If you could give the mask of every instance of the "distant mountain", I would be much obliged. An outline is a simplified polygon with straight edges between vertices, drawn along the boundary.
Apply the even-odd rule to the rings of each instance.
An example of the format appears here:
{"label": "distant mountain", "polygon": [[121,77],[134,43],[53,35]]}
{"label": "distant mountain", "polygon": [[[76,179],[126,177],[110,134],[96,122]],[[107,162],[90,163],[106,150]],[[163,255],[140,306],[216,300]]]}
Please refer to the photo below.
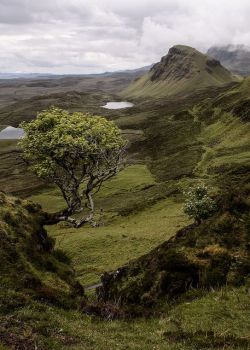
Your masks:
{"label": "distant mountain", "polygon": [[220,60],[223,65],[230,70],[235,73],[246,76],[250,75],[250,47],[248,47],[241,45],[234,46],[232,45],[226,45],[228,46],[223,46],[219,47],[215,46],[210,48],[207,52],[207,56],[208,55],[216,59]]}
{"label": "distant mountain", "polygon": [[58,78],[70,76],[71,77],[92,77],[101,76],[99,77],[107,76],[111,76],[122,73],[127,74],[135,75],[135,77],[136,77],[150,70],[153,65],[150,65],[146,66],[134,69],[123,70],[106,72],[102,73],[98,73],[78,74],[62,74],[40,73],[1,73],[0,71],[0,79],[33,79],[52,78]]}
{"label": "distant mountain", "polygon": [[46,74],[40,73],[1,73],[0,71],[0,79],[20,79],[18,78],[29,79],[44,78],[53,77],[53,74],[47,73]]}
{"label": "distant mountain", "polygon": [[167,96],[182,93],[189,93],[195,90],[211,86],[220,86],[229,83],[238,79],[238,78],[221,65],[219,61],[211,58],[203,54],[191,47],[180,45],[178,45],[171,48],[166,56],[162,57],[161,61],[153,66],[148,73],[144,74],[141,78],[136,79],[124,92],[124,96],[131,97],[139,97],[154,96],[154,97]]}
{"label": "distant mountain", "polygon": [[125,73],[134,73],[147,72],[152,68],[154,64],[152,64],[150,65],[134,69],[122,70],[121,70],[118,72]]}

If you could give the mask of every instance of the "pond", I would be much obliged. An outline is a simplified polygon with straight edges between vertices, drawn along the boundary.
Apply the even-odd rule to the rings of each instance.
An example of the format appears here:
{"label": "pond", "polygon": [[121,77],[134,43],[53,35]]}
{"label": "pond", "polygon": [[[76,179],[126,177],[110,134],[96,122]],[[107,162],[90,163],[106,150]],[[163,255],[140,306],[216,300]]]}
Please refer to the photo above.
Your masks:
{"label": "pond", "polygon": [[124,101],[120,101],[122,102],[107,102],[106,105],[102,106],[103,108],[110,109],[117,109],[130,108],[134,106],[134,104],[130,102]]}
{"label": "pond", "polygon": [[7,126],[7,127],[0,131],[0,140],[7,139],[20,139],[23,135],[24,133],[22,128],[16,128],[11,126]]}

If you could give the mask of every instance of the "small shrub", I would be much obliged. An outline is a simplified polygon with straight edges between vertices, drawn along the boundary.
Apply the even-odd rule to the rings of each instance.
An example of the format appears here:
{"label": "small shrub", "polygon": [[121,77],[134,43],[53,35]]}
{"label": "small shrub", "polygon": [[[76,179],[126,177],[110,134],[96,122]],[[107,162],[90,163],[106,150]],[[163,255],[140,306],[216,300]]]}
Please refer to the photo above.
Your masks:
{"label": "small shrub", "polygon": [[23,207],[30,213],[36,213],[40,211],[41,210],[41,206],[39,204],[31,202],[32,201],[24,201],[23,203]]}
{"label": "small shrub", "polygon": [[189,217],[194,219],[198,222],[211,216],[216,211],[217,207],[217,206],[214,200],[208,195],[208,191],[207,187],[203,185],[199,185],[199,186],[191,188],[185,193],[186,197],[186,200],[184,206],[184,211]]}
{"label": "small shrub", "polygon": [[16,227],[17,225],[16,219],[14,213],[13,213],[9,210],[8,209],[3,211],[2,216],[3,219],[8,225]]}
{"label": "small shrub", "polygon": [[58,260],[63,263],[68,264],[72,263],[71,262],[71,259],[63,250],[59,249],[55,249],[53,253],[53,254],[57,260]]}

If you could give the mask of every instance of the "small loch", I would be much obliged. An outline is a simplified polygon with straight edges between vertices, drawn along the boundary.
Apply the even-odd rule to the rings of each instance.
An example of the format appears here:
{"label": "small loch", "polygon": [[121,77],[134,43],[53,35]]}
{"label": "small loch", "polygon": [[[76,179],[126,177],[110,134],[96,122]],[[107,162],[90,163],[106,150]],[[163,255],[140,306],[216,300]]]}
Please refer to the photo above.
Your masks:
{"label": "small loch", "polygon": [[22,128],[17,128],[10,126],[8,126],[6,127],[0,131],[0,140],[4,140],[19,139],[23,136],[24,132]]}
{"label": "small loch", "polygon": [[106,105],[102,106],[103,108],[110,109],[117,109],[130,108],[134,106],[134,104],[130,102],[124,101],[120,101],[122,102],[107,102]]}

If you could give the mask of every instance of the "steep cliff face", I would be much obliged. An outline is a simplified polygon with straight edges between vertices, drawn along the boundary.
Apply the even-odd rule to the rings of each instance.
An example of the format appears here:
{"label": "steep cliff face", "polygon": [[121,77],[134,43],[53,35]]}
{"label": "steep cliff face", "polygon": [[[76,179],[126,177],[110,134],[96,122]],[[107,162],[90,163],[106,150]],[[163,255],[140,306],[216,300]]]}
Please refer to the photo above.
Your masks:
{"label": "steep cliff face", "polygon": [[153,97],[162,96],[168,96],[181,93],[191,93],[192,91],[210,86],[220,86],[231,82],[238,79],[222,66],[218,60],[209,57],[190,47],[181,45],[178,45],[171,48],[166,56],[162,57],[161,61],[155,64],[148,73],[135,81],[124,91],[124,95],[130,97],[140,97],[149,96]]}
{"label": "steep cliff face", "polygon": [[177,81],[183,79],[190,79],[195,75],[201,73],[201,70],[206,70],[209,74],[213,74],[213,70],[217,68],[221,70],[225,75],[230,75],[222,66],[218,60],[211,59],[202,54],[196,50],[188,47],[179,45],[180,46],[175,46],[170,49],[168,54],[162,58],[160,62],[154,65],[151,69],[152,74],[151,79],[152,81],[159,80],[166,80],[171,79]]}

